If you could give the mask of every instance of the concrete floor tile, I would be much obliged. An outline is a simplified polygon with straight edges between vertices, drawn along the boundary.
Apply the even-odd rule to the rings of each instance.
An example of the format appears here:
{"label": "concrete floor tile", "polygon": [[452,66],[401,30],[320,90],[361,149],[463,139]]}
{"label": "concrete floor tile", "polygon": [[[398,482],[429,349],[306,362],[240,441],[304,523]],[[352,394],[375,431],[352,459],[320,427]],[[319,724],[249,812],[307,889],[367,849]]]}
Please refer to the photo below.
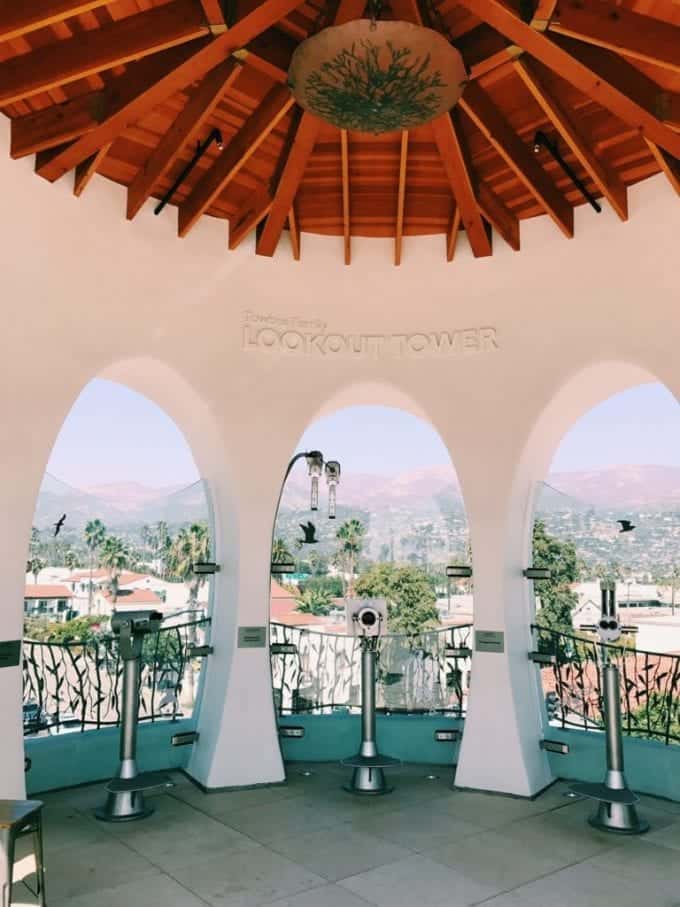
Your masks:
{"label": "concrete floor tile", "polygon": [[205,907],[204,902],[166,875],[159,875],[110,888],[98,890],[95,894],[87,894],[64,900],[49,900],[50,907]]}
{"label": "concrete floor tile", "polygon": [[271,902],[271,907],[367,907],[368,902],[339,886],[331,884],[289,897]]}
{"label": "concrete floor tile", "polygon": [[416,855],[398,863],[380,867],[342,881],[338,884],[379,907],[464,907],[475,904],[496,894],[498,889],[474,881],[451,869],[420,855]]}
{"label": "concrete floor tile", "polygon": [[250,850],[215,856],[207,860],[196,861],[190,865],[173,870],[169,874],[189,890],[208,903],[217,907],[257,907],[275,900],[295,895],[308,889],[321,887],[327,882],[324,878],[261,846]]}
{"label": "concrete floor tile", "polygon": [[409,857],[413,854],[408,850],[359,831],[354,831],[344,825],[335,828],[325,829],[303,836],[284,836],[269,842],[268,847],[329,880],[334,882],[340,879],[355,875],[376,867]]}

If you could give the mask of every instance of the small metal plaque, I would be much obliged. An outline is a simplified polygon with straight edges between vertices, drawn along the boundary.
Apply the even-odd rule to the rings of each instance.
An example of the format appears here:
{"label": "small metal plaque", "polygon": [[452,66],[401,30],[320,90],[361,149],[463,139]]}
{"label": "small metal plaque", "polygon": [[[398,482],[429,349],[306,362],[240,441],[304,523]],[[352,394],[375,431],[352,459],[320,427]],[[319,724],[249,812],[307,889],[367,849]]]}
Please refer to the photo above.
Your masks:
{"label": "small metal plaque", "polygon": [[238,648],[261,648],[266,646],[267,634],[266,626],[240,626],[238,629]]}
{"label": "small metal plaque", "polygon": [[495,631],[475,630],[475,651],[480,652],[504,653],[504,631]]}
{"label": "small metal plaque", "polygon": [[13,640],[11,641],[0,641],[0,668],[17,666],[20,664],[21,652],[21,640]]}

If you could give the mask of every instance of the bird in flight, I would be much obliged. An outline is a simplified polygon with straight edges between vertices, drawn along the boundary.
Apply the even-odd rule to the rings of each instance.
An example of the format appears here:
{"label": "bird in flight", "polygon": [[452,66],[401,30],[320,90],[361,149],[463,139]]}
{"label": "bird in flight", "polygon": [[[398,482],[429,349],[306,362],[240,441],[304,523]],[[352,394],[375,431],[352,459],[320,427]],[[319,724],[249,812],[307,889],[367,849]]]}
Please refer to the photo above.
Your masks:
{"label": "bird in flight", "polygon": [[54,537],[58,536],[66,520],[66,514],[63,514],[59,520],[54,524],[55,529],[54,533]]}
{"label": "bird in flight", "polygon": [[314,544],[318,542],[316,535],[316,526],[310,521],[305,524],[299,524],[304,534],[304,539],[300,541],[303,544]]}
{"label": "bird in flight", "polygon": [[624,519],[616,521],[620,524],[621,528],[618,532],[623,533],[629,532],[635,529],[636,527],[631,521]]}

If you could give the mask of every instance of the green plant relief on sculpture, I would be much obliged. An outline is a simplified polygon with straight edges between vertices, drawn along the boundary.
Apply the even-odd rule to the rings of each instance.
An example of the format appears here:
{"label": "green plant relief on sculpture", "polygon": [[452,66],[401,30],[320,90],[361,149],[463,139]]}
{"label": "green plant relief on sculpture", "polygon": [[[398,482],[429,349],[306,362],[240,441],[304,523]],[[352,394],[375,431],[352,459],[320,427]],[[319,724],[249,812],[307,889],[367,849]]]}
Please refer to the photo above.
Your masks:
{"label": "green plant relief on sculpture", "polygon": [[359,44],[343,50],[309,76],[305,87],[308,104],[317,115],[345,129],[375,133],[379,133],[412,127],[432,119],[439,111],[440,95],[437,89],[447,88],[439,71],[430,71],[430,55],[410,59],[413,51],[407,47],[396,48],[390,41],[383,46],[376,46],[372,41],[362,40]]}

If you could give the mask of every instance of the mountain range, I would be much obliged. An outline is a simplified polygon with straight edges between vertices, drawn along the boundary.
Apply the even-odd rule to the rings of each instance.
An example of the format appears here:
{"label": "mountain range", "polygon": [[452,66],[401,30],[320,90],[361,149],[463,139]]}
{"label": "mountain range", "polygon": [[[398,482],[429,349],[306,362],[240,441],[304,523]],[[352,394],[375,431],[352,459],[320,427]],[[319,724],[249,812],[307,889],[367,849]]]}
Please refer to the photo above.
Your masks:
{"label": "mountain range", "polygon": [[[208,509],[202,482],[187,487],[173,486],[155,488],[135,482],[104,484],[81,489],[75,488],[46,473],[38,498],[34,523],[39,529],[47,529],[63,512],[67,513],[68,528],[80,530],[89,519],[99,518],[109,527],[137,525],[164,520],[171,524],[207,519]],[[680,467],[645,465],[622,465],[603,469],[552,474],[545,482],[537,499],[537,510],[620,510],[630,512],[649,510],[672,510],[680,508]],[[420,520],[447,511],[462,513],[462,495],[456,475],[450,466],[432,466],[387,477],[360,473],[344,473],[337,491],[338,504],[345,510],[359,510],[377,515],[387,513]],[[282,510],[305,511],[309,505],[309,479],[302,471],[289,477],[282,501]],[[326,507],[325,481],[322,477],[320,484],[321,511]]]}

